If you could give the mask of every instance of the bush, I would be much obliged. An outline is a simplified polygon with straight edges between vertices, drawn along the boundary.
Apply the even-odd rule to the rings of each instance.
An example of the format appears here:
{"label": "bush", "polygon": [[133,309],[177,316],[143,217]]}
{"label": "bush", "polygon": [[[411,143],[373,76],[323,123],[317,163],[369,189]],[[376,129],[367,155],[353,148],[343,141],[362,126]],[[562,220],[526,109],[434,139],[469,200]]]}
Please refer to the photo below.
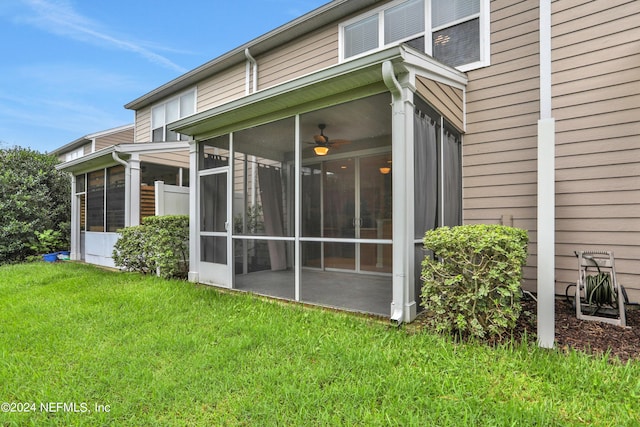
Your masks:
{"label": "bush", "polygon": [[164,278],[186,278],[189,270],[188,262],[189,256],[189,218],[185,215],[156,216],[144,218],[142,225],[129,227],[119,230],[121,236],[114,246],[113,257],[115,264],[129,271],[137,271],[144,274],[155,273]]}
{"label": "bush", "polygon": [[45,233],[47,229],[56,234],[60,248],[69,249],[70,223],[71,182],[68,174],[56,170],[55,165],[59,162],[56,157],[21,147],[0,149],[0,163],[2,167],[0,174],[0,264],[24,261],[30,256],[40,254],[38,246],[40,242],[37,233]]}
{"label": "bush", "polygon": [[522,269],[526,262],[528,237],[525,230],[497,225],[467,225],[452,228],[444,227],[429,231],[425,234],[424,243],[426,249],[433,251],[436,260],[426,258],[422,265],[422,302],[428,313],[428,324],[438,332],[454,334],[462,338],[475,337],[486,338],[499,336],[514,327],[521,311],[520,292]]}
{"label": "bush", "polygon": [[30,249],[39,254],[46,254],[68,249],[68,241],[64,240],[60,231],[48,229],[41,232],[36,231],[34,234],[37,239],[29,245]]}

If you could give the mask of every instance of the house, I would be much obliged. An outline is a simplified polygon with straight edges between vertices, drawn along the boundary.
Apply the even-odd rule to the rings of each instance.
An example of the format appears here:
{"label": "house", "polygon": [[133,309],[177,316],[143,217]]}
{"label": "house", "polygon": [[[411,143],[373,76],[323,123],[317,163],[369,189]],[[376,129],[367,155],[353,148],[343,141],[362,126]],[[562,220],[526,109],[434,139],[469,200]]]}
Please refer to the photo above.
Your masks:
{"label": "house", "polygon": [[71,259],[110,267],[114,266],[112,256],[113,248],[119,236],[117,230],[130,225],[139,225],[142,218],[152,215],[188,214],[188,172],[189,166],[188,143],[181,141],[142,144],[133,143],[135,128],[133,124],[91,134],[80,138],[51,152],[63,162],[56,167],[60,170],[69,172],[72,177],[71,252]]}
{"label": "house", "polygon": [[640,2],[624,0],[597,2],[582,0],[535,1],[479,0],[452,1],[435,0],[334,0],[177,78],[124,106],[135,111],[135,142],[189,139],[191,280],[315,304],[383,314],[398,322],[411,321],[419,310],[420,268],[423,232],[437,226],[467,223],[500,223],[527,229],[531,238],[524,286],[538,292],[541,346],[553,344],[553,298],[578,276],[574,250],[598,249],[615,251],[618,279],[634,299],[640,295],[640,142]]}

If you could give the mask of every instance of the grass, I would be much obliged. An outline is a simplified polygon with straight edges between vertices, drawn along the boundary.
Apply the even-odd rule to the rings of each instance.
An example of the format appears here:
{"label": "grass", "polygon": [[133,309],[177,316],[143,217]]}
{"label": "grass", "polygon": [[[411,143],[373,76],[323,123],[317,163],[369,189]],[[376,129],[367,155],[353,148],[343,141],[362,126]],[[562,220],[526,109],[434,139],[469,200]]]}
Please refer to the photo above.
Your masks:
{"label": "grass", "polygon": [[16,411],[22,403],[35,404],[35,412],[0,412],[0,426],[47,425],[180,425],[332,425],[465,426],[640,425],[640,364],[633,362],[623,365],[576,353],[564,354],[517,343],[496,348],[475,344],[454,344],[448,339],[424,333],[414,334],[368,318],[272,301],[183,282],[106,271],[75,263],[38,263],[0,267],[0,402],[10,402]]}

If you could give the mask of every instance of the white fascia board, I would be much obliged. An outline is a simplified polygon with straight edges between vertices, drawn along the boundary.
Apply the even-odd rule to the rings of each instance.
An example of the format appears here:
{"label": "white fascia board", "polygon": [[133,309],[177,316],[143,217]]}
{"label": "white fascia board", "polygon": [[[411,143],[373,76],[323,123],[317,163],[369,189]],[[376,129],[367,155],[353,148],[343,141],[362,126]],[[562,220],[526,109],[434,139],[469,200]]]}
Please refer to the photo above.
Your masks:
{"label": "white fascia board", "polygon": [[56,169],[62,171],[71,172],[75,174],[82,173],[93,168],[98,168],[105,164],[116,164],[112,157],[112,153],[116,151],[114,146],[109,146],[84,156],[56,165]]}
{"label": "white fascia board", "polygon": [[101,137],[109,135],[126,130],[134,128],[134,124],[130,124],[122,126],[101,131],[83,136],[48,153],[54,155],[58,155],[89,143],[93,143],[95,138]]}
{"label": "white fascia board", "polygon": [[129,154],[152,154],[169,152],[184,151],[189,150],[189,141],[174,141],[172,142],[160,142],[138,143],[134,143],[120,144],[115,146],[118,153]]}
{"label": "white fascia board", "polygon": [[466,74],[456,69],[439,62],[431,57],[427,56],[423,53],[406,45],[401,45],[401,52],[405,67],[414,75],[416,74],[447,85],[460,89],[465,89],[468,83],[468,78]]}
{"label": "white fascia board", "polygon": [[135,154],[152,154],[168,152],[185,151],[189,149],[189,141],[178,141],[174,142],[138,143],[130,143],[110,146],[76,159],[56,165],[56,169],[77,174],[83,173],[117,164],[113,158],[113,153],[117,153],[125,160]]}

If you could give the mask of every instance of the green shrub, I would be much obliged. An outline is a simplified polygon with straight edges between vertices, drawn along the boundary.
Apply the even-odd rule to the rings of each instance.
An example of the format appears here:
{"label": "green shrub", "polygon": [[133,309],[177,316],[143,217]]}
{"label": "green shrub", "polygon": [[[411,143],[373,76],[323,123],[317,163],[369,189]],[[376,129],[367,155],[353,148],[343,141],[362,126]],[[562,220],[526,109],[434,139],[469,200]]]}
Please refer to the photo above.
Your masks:
{"label": "green shrub", "polygon": [[127,227],[118,231],[120,236],[114,246],[113,257],[115,265],[123,268],[128,271],[137,271],[146,274],[154,270],[153,266],[152,257],[147,253],[145,248],[148,241],[148,228],[143,225]]}
{"label": "green shrub", "polygon": [[521,312],[520,291],[522,268],[526,264],[528,236],[525,230],[497,225],[467,225],[456,227],[443,227],[426,232],[424,240],[425,249],[433,251],[436,261],[427,257],[422,264],[422,275],[423,285],[421,298],[428,315],[428,324],[439,332],[454,334],[461,338],[476,337],[496,337],[513,328]]}
{"label": "green shrub", "polygon": [[34,234],[35,238],[29,246],[29,248],[38,254],[46,254],[56,252],[61,250],[65,250],[68,248],[68,244],[64,239],[61,231],[49,229],[42,232],[35,231]]}
{"label": "green shrub", "polygon": [[148,217],[144,219],[142,225],[124,228],[118,232],[122,235],[114,246],[113,257],[115,265],[119,266],[129,271],[137,271],[144,274],[155,273],[164,278],[186,278],[188,273],[189,245],[189,218],[185,215],[168,215],[170,216]]}

